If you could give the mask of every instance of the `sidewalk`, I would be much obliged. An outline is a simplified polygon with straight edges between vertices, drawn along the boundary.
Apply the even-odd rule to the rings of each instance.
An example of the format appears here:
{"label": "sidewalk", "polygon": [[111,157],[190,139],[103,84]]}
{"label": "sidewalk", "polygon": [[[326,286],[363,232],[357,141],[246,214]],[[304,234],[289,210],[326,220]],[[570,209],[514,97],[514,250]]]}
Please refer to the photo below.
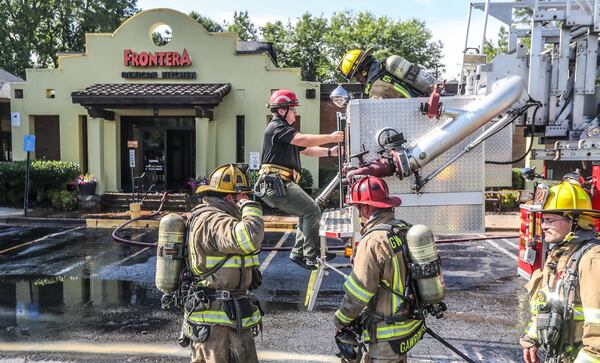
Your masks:
{"label": "sidewalk", "polygon": [[519,212],[510,212],[512,213],[500,214],[485,214],[485,232],[500,231],[509,231],[513,232],[518,233],[520,228],[520,219]]}
{"label": "sidewalk", "polygon": [[[517,233],[520,227],[520,218],[518,212],[511,212],[513,213],[497,214],[485,214],[485,231],[488,232],[500,231],[513,232]],[[265,227],[294,229],[297,223],[298,219],[297,217],[289,216],[264,216],[265,223]]]}
{"label": "sidewalk", "polygon": [[11,208],[0,207],[0,217],[17,216],[23,216],[23,209]]}
{"label": "sidewalk", "polygon": [[[128,213],[123,213],[123,215],[116,218],[104,218],[97,216],[90,218],[75,218],[29,217],[27,218],[23,217],[23,210],[14,208],[0,208],[0,219],[4,219],[4,223],[10,222],[19,224],[26,223],[51,224],[61,220],[62,223],[87,225],[88,227],[105,228],[115,228],[119,225],[129,220]],[[520,225],[519,213],[515,212],[502,214],[485,214],[485,232],[513,232],[518,233]],[[283,231],[294,231],[298,222],[298,218],[293,216],[282,216],[264,215],[265,227],[271,232]],[[140,225],[132,225],[132,227],[143,228],[158,226],[158,220],[154,221],[149,221],[145,220],[136,223]]]}

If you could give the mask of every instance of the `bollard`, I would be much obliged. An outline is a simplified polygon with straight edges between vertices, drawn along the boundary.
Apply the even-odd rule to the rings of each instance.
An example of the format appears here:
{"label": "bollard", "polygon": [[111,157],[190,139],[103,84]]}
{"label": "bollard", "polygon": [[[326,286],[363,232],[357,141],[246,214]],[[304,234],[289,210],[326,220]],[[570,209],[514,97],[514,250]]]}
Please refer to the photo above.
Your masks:
{"label": "bollard", "polygon": [[130,219],[135,219],[141,217],[141,204],[137,202],[133,202],[135,203],[130,203]]}

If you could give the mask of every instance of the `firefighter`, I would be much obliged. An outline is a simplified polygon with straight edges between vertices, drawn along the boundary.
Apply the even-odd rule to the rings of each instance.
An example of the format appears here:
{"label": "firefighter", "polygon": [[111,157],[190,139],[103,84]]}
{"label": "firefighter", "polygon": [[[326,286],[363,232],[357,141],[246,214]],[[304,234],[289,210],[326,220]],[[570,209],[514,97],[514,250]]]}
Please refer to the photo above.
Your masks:
{"label": "firefighter", "polygon": [[[312,270],[317,268],[317,258],[320,254],[319,227],[321,212],[317,203],[299,186],[301,166],[300,155],[315,157],[329,157],[338,155],[337,146],[329,148],[319,146],[326,144],[342,142],[344,136],[342,131],[336,131],[330,134],[302,134],[291,125],[296,121],[296,108],[300,106],[297,96],[293,91],[286,89],[281,89],[272,93],[268,105],[273,116],[266,128],[264,135],[264,142],[262,152],[262,165],[256,185],[255,190],[265,203],[272,207],[277,208],[289,214],[299,216],[295,244],[289,256],[290,260],[304,268]],[[327,260],[334,258],[335,254],[327,253]]]}
{"label": "firefighter", "polygon": [[[402,298],[407,271],[402,245],[406,245],[406,235],[409,225],[394,218],[394,207],[400,206],[400,198],[389,196],[388,186],[384,180],[373,176],[365,176],[351,186],[351,202],[358,210],[361,221],[363,238],[358,245],[352,271],[344,284],[345,293],[340,307],[335,313],[334,322],[338,330],[338,336],[349,329],[356,331],[357,322],[364,323],[360,329],[361,339],[368,345],[367,352],[362,357],[362,362],[406,362],[406,354],[424,334],[426,329],[423,321],[410,319],[411,305]],[[344,349],[340,347],[343,354]]]}
{"label": "firefighter", "polygon": [[373,46],[366,50],[354,49],[347,52],[340,61],[337,68],[350,83],[353,79],[365,85],[364,93],[370,98],[376,99],[397,98],[408,98],[428,95],[431,91],[431,87],[436,83],[436,79],[420,67],[412,64],[400,56],[394,55],[388,57],[382,61],[377,61],[372,55]]}
{"label": "firefighter", "polygon": [[188,246],[188,266],[193,277],[192,290],[185,301],[185,318],[183,332],[192,342],[192,362],[258,362],[254,339],[261,326],[262,315],[261,309],[250,291],[260,285],[260,278],[258,254],[263,238],[263,216],[260,204],[248,199],[246,193],[250,190],[247,177],[242,169],[232,164],[219,167],[211,174],[209,184],[198,188],[197,192],[202,198],[202,202],[192,210],[187,240]]}
{"label": "firefighter", "polygon": [[592,229],[593,224],[590,199],[587,193],[576,183],[566,181],[547,190],[547,199],[543,205],[541,224],[544,241],[549,244],[549,253],[542,270],[536,270],[526,286],[530,295],[531,319],[524,336],[519,340],[523,350],[523,358],[526,363],[538,362],[538,349],[541,345],[546,353],[545,361],[558,362],[600,362],[600,283],[598,279],[600,275],[600,242],[594,236]]}

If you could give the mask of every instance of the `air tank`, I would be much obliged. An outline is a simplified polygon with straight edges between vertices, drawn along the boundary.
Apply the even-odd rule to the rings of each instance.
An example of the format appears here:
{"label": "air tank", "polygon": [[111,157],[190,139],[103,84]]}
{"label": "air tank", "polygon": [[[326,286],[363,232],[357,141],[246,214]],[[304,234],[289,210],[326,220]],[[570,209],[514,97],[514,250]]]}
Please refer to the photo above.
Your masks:
{"label": "air tank", "polygon": [[176,290],[179,285],[179,276],[183,265],[186,224],[185,219],[177,214],[170,213],[160,219],[158,237],[156,267],[155,284],[160,291],[167,294]]}
{"label": "air tank", "polygon": [[413,264],[411,271],[411,275],[416,282],[417,292],[420,301],[425,303],[434,305],[442,302],[445,296],[445,285],[441,271],[441,265],[433,234],[430,228],[425,225],[419,224],[411,227],[408,231],[406,237],[409,252],[409,256]]}
{"label": "air tank", "polygon": [[419,66],[413,64],[400,56],[393,55],[386,58],[385,65],[386,70],[393,75],[415,89],[424,94],[428,94],[431,92],[431,88],[437,81],[435,78]]}

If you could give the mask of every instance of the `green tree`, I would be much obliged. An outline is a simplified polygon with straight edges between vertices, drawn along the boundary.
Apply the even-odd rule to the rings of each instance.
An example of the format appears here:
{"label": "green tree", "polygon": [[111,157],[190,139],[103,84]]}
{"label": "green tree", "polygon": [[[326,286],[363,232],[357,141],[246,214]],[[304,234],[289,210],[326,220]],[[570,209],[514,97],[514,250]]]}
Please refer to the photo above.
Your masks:
{"label": "green tree", "polygon": [[85,50],[85,33],[98,32],[112,32],[125,20],[137,12],[136,0],[31,0],[27,1],[17,0],[2,0],[0,4],[0,21],[3,25],[0,29],[0,60],[0,66],[8,71],[24,77],[26,68],[35,67],[57,67],[57,53],[68,51],[81,52]]}
{"label": "green tree", "polygon": [[251,21],[247,11],[241,12],[241,10],[238,14],[237,10],[234,14],[234,23],[228,26],[228,32],[237,32],[239,40],[246,41],[254,41],[258,40],[257,31],[256,27]]}
{"label": "green tree", "polygon": [[277,60],[277,66],[282,67],[291,67],[289,58],[285,56],[291,47],[291,44],[289,38],[292,33],[291,29],[293,28],[290,22],[285,27],[281,21],[277,21],[274,23],[267,22],[263,27],[260,27],[261,41],[270,43],[275,51],[275,54],[280,56]]}
{"label": "green tree", "polygon": [[295,25],[294,30],[289,36],[289,51],[282,58],[287,58],[286,62],[288,66],[295,67],[301,67],[302,79],[310,81],[320,81],[325,79],[331,68],[333,68],[328,59],[325,51],[325,45],[324,38],[328,31],[327,19],[320,17],[315,17],[308,13],[304,13]]}
{"label": "green tree", "polygon": [[229,26],[226,24],[222,25],[215,21],[198,13],[198,12],[193,11],[188,14],[188,15],[194,19],[204,27],[207,31],[212,32],[223,32],[225,28]]}
{"label": "green tree", "polygon": [[[371,12],[360,12],[356,14],[349,11],[333,13],[330,20],[329,29],[326,39],[330,60],[334,67],[347,51],[351,49],[365,49],[369,47],[374,47],[374,58],[381,59],[393,54],[400,55],[409,61],[423,66],[438,77],[444,70],[444,66],[441,62],[441,57],[443,46],[441,42],[432,40],[433,36],[424,21],[416,19],[400,20],[396,21],[386,16],[376,17]],[[332,68],[332,77],[342,80],[341,74]]]}
{"label": "green tree", "polygon": [[498,33],[498,40],[495,46],[491,41],[486,40],[484,46],[483,53],[487,55],[487,61],[490,62],[498,55],[501,54],[506,53],[508,48],[508,33],[503,25],[501,26]]}

